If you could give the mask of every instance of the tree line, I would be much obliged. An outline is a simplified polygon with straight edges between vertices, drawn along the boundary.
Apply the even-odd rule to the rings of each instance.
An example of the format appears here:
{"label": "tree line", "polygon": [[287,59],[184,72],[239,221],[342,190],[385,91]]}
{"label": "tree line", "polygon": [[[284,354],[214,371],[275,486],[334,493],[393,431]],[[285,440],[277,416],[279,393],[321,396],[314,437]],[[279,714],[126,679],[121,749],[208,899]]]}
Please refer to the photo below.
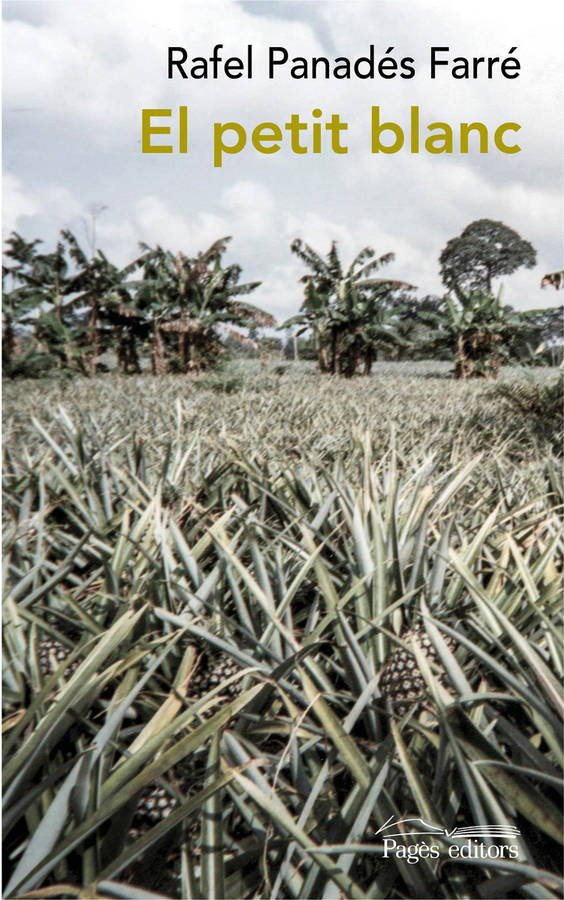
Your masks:
{"label": "tree line", "polygon": [[[99,250],[89,257],[70,230],[65,229],[53,252],[41,252],[39,240],[28,241],[13,231],[5,248],[3,322],[3,373],[10,377],[46,374],[52,369],[92,376],[106,368],[101,357],[111,348],[122,374],[141,372],[141,358],[149,355],[152,374],[195,373],[216,363],[228,344],[250,351],[273,340],[259,337],[262,329],[276,327],[274,316],[243,299],[259,287],[260,282],[240,283],[242,272],[240,265],[223,263],[230,237],[224,237],[193,257],[140,243],[140,255],[120,270]],[[299,238],[293,241],[290,249],[306,265],[302,310],[279,327],[292,330],[296,341],[306,334],[321,373],[349,376],[369,373],[377,358],[408,358],[414,355],[455,359],[455,376],[496,378],[501,363],[513,360],[532,363],[554,362],[550,355],[561,329],[562,307],[519,313],[492,292],[492,279],[536,263],[535,248],[502,223],[479,219],[446,244],[439,260],[446,296],[417,298],[414,284],[375,275],[395,257],[391,252],[378,257],[372,248],[364,246],[348,267],[343,266],[335,241],[325,258]]]}
{"label": "tree line", "polygon": [[9,237],[5,253],[8,263],[3,268],[3,276],[10,284],[4,295],[3,322],[3,365],[6,374],[42,372],[52,367],[94,376],[102,369],[101,355],[112,348],[117,356],[119,370],[124,374],[141,372],[140,355],[149,353],[152,373],[159,376],[169,371],[196,372],[213,361],[222,347],[221,336],[247,340],[238,328],[275,327],[274,317],[242,299],[258,287],[260,282],[240,284],[241,268],[238,264],[223,265],[222,258],[230,238],[222,238],[194,257],[142,244],[140,256],[121,269],[112,264],[100,249],[89,258],[71,231],[63,230],[53,253],[39,253],[37,240],[28,242],[15,232]]}

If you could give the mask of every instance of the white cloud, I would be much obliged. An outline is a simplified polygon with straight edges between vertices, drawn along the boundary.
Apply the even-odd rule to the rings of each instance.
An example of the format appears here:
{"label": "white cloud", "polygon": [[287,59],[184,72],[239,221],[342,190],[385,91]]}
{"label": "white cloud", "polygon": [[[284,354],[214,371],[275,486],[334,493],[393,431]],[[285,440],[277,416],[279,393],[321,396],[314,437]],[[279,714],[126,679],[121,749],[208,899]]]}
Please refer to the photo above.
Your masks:
{"label": "white cloud", "polygon": [[[5,227],[23,229],[27,236],[53,241],[59,228],[70,224],[79,233],[93,199],[109,207],[96,223],[100,246],[122,265],[136,253],[138,240],[193,254],[224,235],[234,235],[228,257],[244,264],[244,278],[262,280],[261,304],[284,317],[297,309],[301,295],[299,261],[289,255],[289,242],[298,235],[324,254],[336,238],[345,263],[366,243],[379,254],[394,250],[397,259],[383,273],[417,283],[421,294],[441,291],[437,259],[444,244],[475,218],[503,219],[538,248],[539,265],[508,278],[508,300],[524,307],[558,302],[537,287],[543,273],[561,267],[562,203],[562,54],[557,10],[545,0],[535,5],[476,2],[463,6],[441,0],[395,3],[354,2],[242,4],[230,0],[210,3],[169,0],[164,4],[115,0],[110,16],[98,1],[28,3],[11,0],[4,25],[6,146],[11,168],[4,186]],[[481,156],[371,155],[369,137],[370,106],[381,105],[384,117],[404,121],[411,105],[420,105],[423,124],[437,117],[453,123],[480,119],[491,126],[510,119],[522,122],[523,153],[510,158],[494,152]],[[262,157],[249,144],[241,155],[227,157],[221,170],[212,166],[211,132],[214,121],[239,120],[249,129],[264,119],[283,124],[293,111],[309,119],[314,105],[349,122],[349,155],[293,155],[286,135],[280,153]],[[373,42],[378,58],[392,45],[396,56],[415,56],[418,75],[411,81],[296,81],[283,72],[270,82],[264,75],[267,45],[286,45],[291,55],[365,55]],[[215,43],[224,42],[224,55],[244,53],[248,42],[255,47],[255,77],[250,81],[168,81],[165,70],[167,45],[185,45],[191,55],[209,55]],[[515,45],[523,67],[520,79],[455,82],[447,75],[430,82],[425,62],[430,44],[451,46],[452,54],[504,56]],[[139,149],[141,107],[173,107],[185,103],[190,109],[190,147],[187,157],[142,156]]]}
{"label": "white cloud", "polygon": [[19,224],[22,218],[38,215],[39,209],[38,201],[28,195],[22,185],[18,177],[12,174],[6,174],[3,180],[2,200],[3,214],[3,234],[7,236],[12,230],[18,230]]}
{"label": "white cloud", "polygon": [[3,178],[3,217],[2,228],[4,236],[13,230],[19,230],[24,224],[22,220],[35,217],[54,222],[60,227],[64,227],[68,221],[80,214],[81,208],[78,202],[64,186],[53,184],[46,185],[33,192],[26,188],[18,177],[9,173]]}
{"label": "white cloud", "polygon": [[[30,104],[65,124],[80,123],[90,128],[92,139],[104,146],[115,145],[139,131],[141,108],[167,108],[188,103],[198,121],[207,120],[211,108],[220,119],[231,118],[238,108],[243,83],[246,109],[250,115],[264,103],[264,49],[266,28],[276,29],[276,41],[283,43],[295,40],[310,52],[321,51],[308,25],[259,19],[232,0],[214,6],[171,0],[159,8],[154,3],[119,0],[113,4],[111,16],[102,13],[98,2],[73,2],[48,3],[38,24],[11,19],[4,24],[4,95],[7,108]],[[192,56],[209,56],[215,44],[224,43],[223,57],[245,54],[247,45],[253,44],[255,52],[255,77],[251,80],[188,80],[167,78],[167,46],[188,46]]]}
{"label": "white cloud", "polygon": [[216,212],[201,210],[195,214],[173,212],[163,199],[154,195],[147,195],[138,199],[134,206],[131,223],[127,223],[127,231],[149,244],[157,243],[175,250],[180,249],[189,255],[194,254],[220,237],[242,234],[255,241],[263,241],[270,232],[277,231],[275,220],[275,201],[269,191],[260,183],[251,181],[240,181],[233,184],[219,196]]}

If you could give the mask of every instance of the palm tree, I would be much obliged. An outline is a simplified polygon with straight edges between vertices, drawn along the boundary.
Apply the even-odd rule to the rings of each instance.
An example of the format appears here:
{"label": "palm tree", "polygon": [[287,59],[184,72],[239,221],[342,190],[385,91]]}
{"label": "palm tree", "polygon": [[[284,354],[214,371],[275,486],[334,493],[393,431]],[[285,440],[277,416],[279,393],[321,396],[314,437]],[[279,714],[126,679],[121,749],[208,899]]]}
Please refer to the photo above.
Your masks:
{"label": "palm tree", "polygon": [[365,374],[370,372],[373,355],[386,334],[388,340],[394,340],[390,317],[377,319],[391,292],[401,289],[412,290],[412,286],[404,282],[369,277],[373,273],[395,258],[391,252],[376,258],[373,248],[363,247],[345,272],[339,258],[335,240],[325,260],[308,245],[297,239],[291,243],[291,249],[311,271],[300,279],[305,285],[304,301],[300,313],[286,321],[281,328],[296,324],[304,326],[299,333],[311,328],[317,346],[319,371],[334,374],[355,375],[360,357],[365,359]]}
{"label": "palm tree", "polygon": [[435,332],[434,347],[439,349],[443,344],[454,348],[456,356],[454,376],[461,379],[482,378],[489,380],[497,380],[501,363],[513,357],[516,334],[530,327],[527,314],[517,312],[511,306],[502,304],[502,288],[496,296],[481,290],[474,290],[466,294],[455,282],[452,294],[444,296],[444,305],[435,315],[437,328]]}
{"label": "palm tree", "polygon": [[307,280],[304,292],[304,299],[300,313],[286,320],[279,328],[291,329],[295,325],[302,326],[293,335],[296,349],[298,337],[306,331],[311,331],[317,354],[317,360],[319,371],[324,374],[330,371],[330,367],[327,344],[330,327],[330,313],[329,294],[319,291],[312,280]]}
{"label": "palm tree", "polygon": [[103,312],[103,316],[108,322],[112,329],[118,363],[122,374],[136,374],[141,372],[138,347],[138,342],[146,339],[150,333],[150,326],[136,309],[129,291],[133,289],[133,284],[127,287],[117,288],[108,294]]}
{"label": "palm tree", "polygon": [[100,356],[111,342],[115,341],[119,364],[124,374],[140,371],[136,340],[146,335],[147,330],[142,317],[134,309],[130,292],[135,286],[127,280],[137,266],[137,261],[121,269],[110,262],[100,249],[90,259],[83,251],[73,233],[66,229],[61,234],[69,247],[70,254],[79,270],[70,281],[70,290],[75,295],[73,303],[88,310],[86,365],[89,373],[95,375],[98,370]]}
{"label": "palm tree", "polygon": [[16,259],[16,266],[6,269],[19,286],[12,294],[7,304],[8,335],[6,340],[7,356],[10,360],[9,331],[14,312],[13,303],[17,301],[20,323],[33,328],[35,339],[35,351],[57,358],[57,368],[76,368],[77,352],[75,345],[76,321],[69,321],[68,314],[75,304],[68,261],[64,242],[59,241],[54,251],[49,253],[38,253],[34,248],[40,241],[26,242],[14,232],[8,242],[7,256]]}
{"label": "palm tree", "polygon": [[402,334],[402,323],[401,316],[405,308],[397,299],[398,292],[415,289],[411,286],[399,281],[377,283],[370,291],[360,292],[357,304],[357,322],[348,354],[348,362],[346,374],[350,376],[355,374],[360,359],[363,359],[363,375],[370,375],[373,363],[382,352],[388,358],[401,348],[412,347],[412,342]]}
{"label": "palm tree", "polygon": [[141,245],[146,252],[138,261],[143,267],[144,273],[137,297],[138,306],[146,311],[152,320],[153,330],[152,368],[155,374],[163,374],[169,368],[166,353],[166,334],[178,334],[178,362],[180,371],[196,373],[211,360],[220,348],[219,339],[222,332],[243,337],[230,326],[257,327],[273,327],[276,323],[274,318],[258,308],[236,298],[254,291],[261,283],[238,284],[242,269],[236,264],[223,268],[221,259],[230,238],[226,237],[215,242],[204,252],[193,258],[163,250],[159,245],[154,249]]}
{"label": "palm tree", "polygon": [[8,370],[16,350],[16,326],[29,311],[33,304],[33,300],[30,296],[29,287],[27,279],[37,256],[36,245],[42,242],[38,239],[28,242],[14,230],[6,241],[5,257],[14,261],[13,265],[2,265],[3,298],[2,309],[3,323],[2,342],[3,367]]}

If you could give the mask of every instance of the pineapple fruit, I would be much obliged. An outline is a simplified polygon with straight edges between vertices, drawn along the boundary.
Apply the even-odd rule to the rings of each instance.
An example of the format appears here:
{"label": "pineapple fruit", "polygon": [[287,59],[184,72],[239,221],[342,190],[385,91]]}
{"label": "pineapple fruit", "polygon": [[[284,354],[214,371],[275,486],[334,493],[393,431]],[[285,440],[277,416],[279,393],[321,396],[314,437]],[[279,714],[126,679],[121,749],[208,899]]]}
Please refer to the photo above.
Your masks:
{"label": "pineapple fruit", "polygon": [[[64,644],[55,638],[49,636],[41,639],[38,644],[38,658],[40,671],[43,677],[47,677],[55,672],[70,654],[71,650]],[[64,669],[64,678],[68,679],[80,664],[80,660],[76,660]]]}
{"label": "pineapple fruit", "polygon": [[[159,784],[153,784],[148,786],[142,794],[129,831],[129,838],[135,839],[168,816],[176,806],[178,802],[172,791]],[[188,699],[194,702],[202,698],[209,692],[240,670],[240,666],[225,652],[217,655],[207,652],[200,659],[189,685]],[[38,655],[40,670],[44,678],[50,676],[65,660],[72,651],[58,640],[49,636],[40,640],[38,644]],[[203,768],[190,760],[184,760],[168,775],[172,783],[184,794],[196,793],[203,786],[204,774]],[[243,689],[240,681],[227,686],[225,703],[238,696]],[[69,678],[80,663],[76,660],[64,670],[64,677]],[[201,716],[205,718],[213,713],[205,710]]]}
{"label": "pineapple fruit", "polygon": [[[389,701],[393,712],[402,717],[415,703],[419,703],[425,696],[426,683],[417,663],[416,657],[409,647],[417,644],[430,663],[441,664],[432,642],[423,627],[405,632],[402,638],[407,647],[397,646],[393,651],[381,670],[381,675],[379,685],[382,696]],[[452,652],[456,647],[456,642],[451,636],[442,635],[448,647]]]}
{"label": "pineapple fruit", "polygon": [[[173,793],[158,783],[148,786],[142,794],[129,831],[129,838],[135,839],[168,816],[179,803]],[[240,666],[225,652],[215,656],[208,652],[200,660],[189,685],[188,700],[195,701],[201,699],[209,692],[240,670]],[[184,794],[195,794],[202,788],[204,780],[204,764],[188,758],[179,763],[169,775],[169,779]],[[242,690],[242,682],[238,680],[225,688],[226,702],[238,696]],[[204,718],[213,714],[209,711],[202,714]]]}

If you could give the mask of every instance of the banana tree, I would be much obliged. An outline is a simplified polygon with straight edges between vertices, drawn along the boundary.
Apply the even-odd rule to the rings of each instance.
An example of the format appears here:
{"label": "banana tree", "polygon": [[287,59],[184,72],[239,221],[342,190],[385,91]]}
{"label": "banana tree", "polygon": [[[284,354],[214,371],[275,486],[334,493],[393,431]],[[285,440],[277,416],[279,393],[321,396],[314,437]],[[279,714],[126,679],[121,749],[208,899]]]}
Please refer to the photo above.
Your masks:
{"label": "banana tree", "polygon": [[478,289],[465,293],[456,283],[451,294],[444,296],[444,305],[437,317],[438,336],[434,343],[436,348],[445,343],[454,347],[456,356],[454,374],[457,379],[482,378],[488,380],[497,380],[501,364],[514,358],[513,347],[517,334],[529,327],[527,316],[502,303],[502,287],[496,296]]}
{"label": "banana tree", "polygon": [[124,374],[140,371],[136,339],[146,337],[147,330],[142,317],[134,308],[131,293],[133,285],[127,280],[137,266],[135,262],[121,269],[111,263],[101,250],[97,250],[95,255],[90,258],[84,253],[73,233],[66,229],[62,234],[78,270],[71,280],[70,287],[75,296],[73,303],[88,310],[86,366],[89,373],[95,375],[99,367],[99,359],[105,348],[115,341],[120,368]]}
{"label": "banana tree", "polygon": [[321,373],[327,373],[331,370],[328,353],[328,336],[330,332],[330,312],[329,295],[318,290],[313,281],[309,280],[306,284],[304,292],[304,299],[300,313],[287,319],[280,327],[282,329],[300,326],[294,335],[296,339],[305,332],[310,331],[312,336],[317,355],[318,368]]}
{"label": "banana tree", "polygon": [[110,291],[107,296],[103,316],[112,328],[114,342],[119,366],[122,374],[135,374],[141,372],[139,353],[139,342],[143,342],[150,335],[150,326],[138,312],[129,292],[133,287],[126,288],[118,288]]}
{"label": "banana tree", "polygon": [[365,358],[365,372],[369,374],[377,337],[382,342],[385,330],[393,340],[389,322],[381,321],[376,328],[378,310],[392,292],[401,288],[409,290],[413,287],[404,282],[370,278],[371,274],[395,258],[391,252],[376,258],[373,248],[363,247],[346,270],[342,266],[334,240],[325,259],[308,245],[296,238],[291,245],[291,249],[311,271],[300,279],[305,285],[304,301],[300,313],[286,321],[281,327],[303,325],[301,332],[310,329],[317,345],[319,371],[334,374],[355,375],[360,357]]}
{"label": "banana tree", "polygon": [[3,368],[8,371],[17,348],[16,328],[35,303],[31,297],[27,280],[37,254],[36,247],[42,241],[36,240],[29,242],[16,232],[12,232],[6,242],[5,257],[11,263],[2,266],[2,281],[3,291],[2,314],[3,319],[2,346]]}
{"label": "banana tree", "polygon": [[221,332],[242,336],[229,326],[258,327],[273,327],[276,323],[273,317],[256,307],[236,299],[256,289],[260,283],[238,284],[242,267],[234,265],[223,268],[221,259],[230,238],[226,237],[215,242],[204,252],[191,259],[180,252],[176,255],[157,246],[154,250],[142,244],[146,252],[139,260],[144,270],[143,280],[137,296],[139,307],[147,310],[153,325],[152,369],[155,374],[163,374],[169,367],[166,351],[166,335],[178,334],[178,366],[181,372],[197,373],[201,367],[209,364],[220,349]]}
{"label": "banana tree", "polygon": [[370,375],[373,363],[382,352],[387,358],[398,352],[400,348],[405,349],[413,346],[412,342],[402,334],[402,321],[401,316],[405,308],[397,299],[398,292],[414,291],[414,287],[402,281],[378,282],[360,294],[358,302],[358,325],[349,352],[348,366],[346,374],[350,376],[356,373],[359,362],[363,360],[363,375]]}
{"label": "banana tree", "polygon": [[[20,323],[33,330],[36,351],[49,354],[57,360],[57,368],[75,368],[74,363],[76,356],[74,345],[76,322],[68,320],[77,299],[73,297],[72,278],[64,240],[58,242],[54,251],[49,253],[38,253],[34,247],[41,241],[27,242],[14,232],[8,240],[7,258],[16,259],[16,266],[4,269],[11,277],[12,283],[19,285],[5,297],[5,351],[9,362],[13,350],[10,341],[14,313]],[[53,317],[57,320],[57,326],[50,322]]]}
{"label": "banana tree", "polygon": [[151,339],[151,370],[154,375],[161,375],[166,373],[168,366],[165,338],[162,327],[169,313],[169,301],[174,270],[170,265],[169,254],[159,246],[152,248],[144,243],[140,243],[142,253],[135,261],[134,265],[141,270],[141,275],[135,286],[135,306],[147,325]]}
{"label": "banana tree", "polygon": [[81,346],[81,337],[83,330],[80,325],[65,322],[61,320],[54,310],[42,310],[40,314],[34,321],[34,330],[38,348],[45,348],[46,352],[58,369],[85,375],[89,373],[84,361]]}

